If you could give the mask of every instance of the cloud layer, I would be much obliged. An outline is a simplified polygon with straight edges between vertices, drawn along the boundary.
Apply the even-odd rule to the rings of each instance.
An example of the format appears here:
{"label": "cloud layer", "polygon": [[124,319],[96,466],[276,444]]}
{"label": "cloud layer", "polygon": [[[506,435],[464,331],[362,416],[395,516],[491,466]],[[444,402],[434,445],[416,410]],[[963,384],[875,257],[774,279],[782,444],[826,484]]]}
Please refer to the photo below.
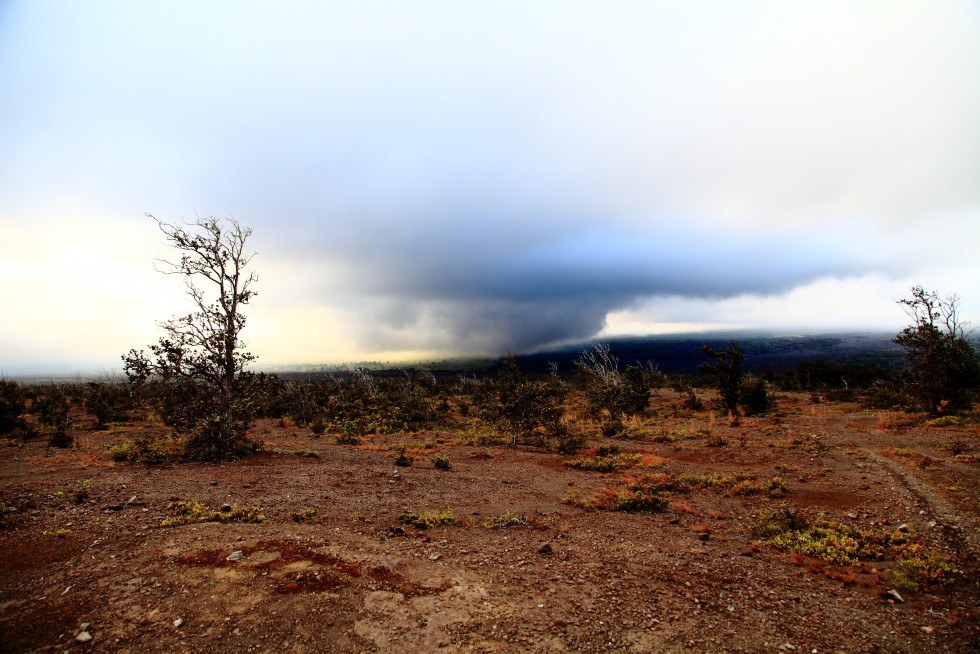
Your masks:
{"label": "cloud layer", "polygon": [[[175,219],[194,213],[232,214],[254,228],[263,283],[255,310],[260,336],[254,348],[290,360],[343,358],[347,352],[501,352],[591,336],[619,325],[781,324],[796,292],[839,284],[858,312],[839,325],[890,324],[891,318],[876,319],[863,292],[901,289],[912,281],[967,293],[980,274],[974,251],[980,230],[980,10],[974,2],[907,2],[697,3],[535,3],[363,3],[223,4],[7,3],[0,10],[0,81],[12,100],[0,105],[0,218],[6,229],[78,223],[117,261],[120,276],[140,275],[131,256],[159,246],[144,212]],[[11,274],[39,277],[52,258],[0,245]],[[120,323],[148,306],[118,307],[118,297],[95,286],[87,302]],[[55,281],[30,292],[37,315],[56,316]],[[31,333],[8,327],[8,336],[24,352]],[[289,352],[285,341],[302,342],[306,352]]]}

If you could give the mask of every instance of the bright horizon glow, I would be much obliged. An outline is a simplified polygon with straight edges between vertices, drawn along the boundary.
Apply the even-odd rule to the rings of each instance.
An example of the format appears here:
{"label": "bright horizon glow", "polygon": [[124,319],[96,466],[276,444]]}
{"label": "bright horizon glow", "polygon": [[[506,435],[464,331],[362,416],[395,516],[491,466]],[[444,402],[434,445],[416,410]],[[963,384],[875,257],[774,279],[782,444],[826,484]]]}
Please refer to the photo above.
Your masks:
{"label": "bright horizon glow", "polygon": [[405,5],[380,0],[272,3],[134,3],[16,0],[0,4],[0,178],[0,376],[120,370],[120,355],[157,341],[157,322],[190,309],[179,279],[154,272],[153,261],[170,255],[147,211],[171,223],[201,215],[230,216],[253,228],[254,267],[260,279],[243,338],[262,365],[372,361],[411,362],[536,350],[551,344],[627,335],[742,329],[800,333],[860,331],[897,332],[908,320],[896,303],[915,284],[962,297],[962,318],[980,325],[980,5],[969,0],[927,3],[898,0],[769,2],[615,2],[601,7],[576,0],[478,5],[432,0]]}

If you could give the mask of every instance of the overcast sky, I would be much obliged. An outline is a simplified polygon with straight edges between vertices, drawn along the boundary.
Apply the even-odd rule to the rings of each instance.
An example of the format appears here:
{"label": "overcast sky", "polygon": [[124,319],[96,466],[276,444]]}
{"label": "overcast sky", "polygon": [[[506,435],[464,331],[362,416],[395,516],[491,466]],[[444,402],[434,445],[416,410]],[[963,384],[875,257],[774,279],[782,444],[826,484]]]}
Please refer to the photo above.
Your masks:
{"label": "overcast sky", "polygon": [[869,329],[896,332],[907,320],[895,302],[913,283],[963,296],[964,318],[980,321],[980,7],[976,1],[612,2],[401,2],[132,2],[0,1],[0,374],[113,370],[124,352],[156,341],[156,322],[189,309],[179,279],[154,272],[153,259],[169,253],[148,212],[172,222],[200,215],[233,216],[253,229],[254,268],[261,278],[243,337],[264,363],[388,360],[526,350],[569,339],[718,328],[759,328],[787,332]]}

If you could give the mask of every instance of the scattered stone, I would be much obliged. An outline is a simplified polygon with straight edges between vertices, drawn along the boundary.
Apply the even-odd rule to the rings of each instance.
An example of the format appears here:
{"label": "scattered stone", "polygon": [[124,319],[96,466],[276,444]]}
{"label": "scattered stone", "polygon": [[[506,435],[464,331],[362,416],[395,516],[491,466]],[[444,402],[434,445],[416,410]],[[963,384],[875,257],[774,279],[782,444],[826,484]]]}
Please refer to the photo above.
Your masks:
{"label": "scattered stone", "polygon": [[439,560],[441,557],[441,555],[437,553],[434,553],[429,556],[429,560],[435,561]]}
{"label": "scattered stone", "polygon": [[87,642],[92,640],[93,636],[88,631],[82,630],[76,637],[77,642]]}
{"label": "scattered stone", "polygon": [[81,623],[80,626],[80,631],[86,631],[90,628],[90,623]]}
{"label": "scattered stone", "polygon": [[553,548],[551,544],[546,542],[540,545],[538,549],[539,554],[545,555],[553,553]]}
{"label": "scattered stone", "polygon": [[794,651],[797,649],[796,646],[792,645],[792,644],[787,642],[783,644],[778,648],[782,651]]}
{"label": "scattered stone", "polygon": [[232,505],[228,503],[224,503],[221,508],[221,512],[226,513],[232,511]]}
{"label": "scattered stone", "polygon": [[179,618],[173,621],[173,623],[174,627],[179,628],[183,626],[184,622],[183,618]]}
{"label": "scattered stone", "polygon": [[909,524],[903,523],[897,527],[898,532],[908,533],[910,529],[908,525]]}
{"label": "scattered stone", "polygon": [[931,626],[923,626],[919,628],[926,634],[931,634],[934,632],[935,628]]}
{"label": "scattered stone", "polygon": [[849,513],[845,515],[847,516],[846,517],[850,519],[855,520],[859,517],[857,513]]}
{"label": "scattered stone", "polygon": [[209,482],[210,487],[211,486],[216,486],[218,485],[218,481],[217,480],[213,480]]}
{"label": "scattered stone", "polygon": [[674,525],[679,524],[680,520],[678,517],[673,517],[668,520],[668,523]]}
{"label": "scattered stone", "polygon": [[900,604],[904,603],[904,599],[898,591],[894,589],[891,589],[886,592],[886,599],[892,600],[896,603]]}
{"label": "scattered stone", "polygon": [[135,503],[137,501],[137,497],[138,496],[134,495],[127,501],[127,504],[131,505]]}
{"label": "scattered stone", "polygon": [[784,497],[784,491],[780,488],[774,488],[769,491],[769,497],[773,499],[778,499]]}
{"label": "scattered stone", "polygon": [[236,550],[231,553],[225,560],[232,561],[236,561],[241,559],[245,556],[241,550]]}
{"label": "scattered stone", "polygon": [[698,534],[698,539],[701,541],[708,541],[712,535],[708,532],[702,532]]}

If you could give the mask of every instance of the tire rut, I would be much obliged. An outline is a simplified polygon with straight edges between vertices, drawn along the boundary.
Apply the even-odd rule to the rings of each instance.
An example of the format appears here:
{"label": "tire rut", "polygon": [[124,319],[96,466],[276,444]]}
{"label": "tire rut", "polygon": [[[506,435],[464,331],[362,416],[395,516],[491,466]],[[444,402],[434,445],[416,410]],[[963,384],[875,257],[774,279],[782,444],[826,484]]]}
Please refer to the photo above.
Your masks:
{"label": "tire rut", "polygon": [[972,560],[980,560],[980,530],[973,520],[956,509],[929,484],[920,479],[901,464],[870,449],[865,449],[869,459],[874,461],[900,481],[900,483],[924,504],[935,520],[942,525],[949,525],[951,529],[944,529],[944,534],[967,552]]}

